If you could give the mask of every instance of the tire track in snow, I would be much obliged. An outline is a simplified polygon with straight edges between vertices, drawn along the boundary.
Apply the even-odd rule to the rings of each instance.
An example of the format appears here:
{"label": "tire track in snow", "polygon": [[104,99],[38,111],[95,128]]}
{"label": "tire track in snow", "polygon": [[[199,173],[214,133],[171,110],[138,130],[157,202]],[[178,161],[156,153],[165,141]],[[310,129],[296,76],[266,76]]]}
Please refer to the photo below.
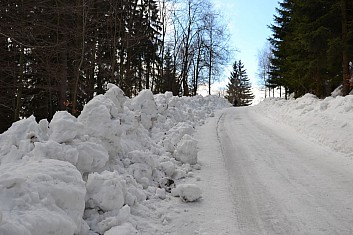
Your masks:
{"label": "tire track in snow", "polygon": [[239,234],[353,234],[352,198],[353,192],[351,185],[353,178],[352,161],[322,146],[309,142],[289,128],[267,120],[252,112],[250,108],[233,108],[225,111],[220,117],[217,124],[217,138],[221,145],[222,153],[226,166],[232,190]]}

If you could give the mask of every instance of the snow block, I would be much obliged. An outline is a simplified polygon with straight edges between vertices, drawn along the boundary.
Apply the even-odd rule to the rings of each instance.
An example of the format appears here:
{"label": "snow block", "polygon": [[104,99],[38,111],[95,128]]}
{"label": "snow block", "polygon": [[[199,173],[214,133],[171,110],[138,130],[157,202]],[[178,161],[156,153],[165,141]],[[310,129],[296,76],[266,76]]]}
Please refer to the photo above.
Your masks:
{"label": "snow block", "polygon": [[0,211],[2,211],[2,220],[0,224],[0,234],[5,235],[45,235],[50,234],[54,235],[71,234],[85,234],[89,228],[82,218],[85,206],[85,186],[80,173],[74,166],[67,162],[49,159],[44,159],[40,161],[24,161],[2,165],[0,167]]}
{"label": "snow block", "polygon": [[175,194],[180,197],[183,202],[192,202],[197,200],[201,198],[201,194],[202,194],[201,190],[197,185],[193,184],[180,184],[182,185],[178,185],[173,193],[175,196]]}
{"label": "snow block", "polygon": [[174,163],[170,161],[164,161],[166,162],[161,162],[160,164],[163,171],[165,172],[166,176],[171,177],[172,177],[176,170],[176,167]]}
{"label": "snow block", "polygon": [[97,207],[104,211],[108,211],[122,208],[125,202],[124,200],[126,192],[126,183],[119,174],[118,172],[111,172],[105,171],[100,174],[98,173],[89,174],[86,185],[87,191],[86,199],[88,208],[95,208]]}
{"label": "snow block", "polygon": [[61,143],[68,142],[72,141],[75,137],[80,135],[82,133],[83,125],[77,121],[77,119],[69,113],[65,111],[59,111],[54,114],[54,115],[49,125],[49,132],[50,134],[49,139],[56,142]]}
{"label": "snow block", "polygon": [[141,123],[145,129],[150,130],[153,126],[153,121],[157,119],[158,110],[157,107],[156,103],[154,99],[153,94],[150,90],[144,90],[140,92],[138,96],[134,97],[131,101],[131,107],[132,111],[139,113]]}
{"label": "snow block", "polygon": [[78,158],[78,153],[77,149],[65,144],[60,144],[56,142],[50,140],[44,143],[40,142],[34,143],[35,147],[28,155],[32,158],[37,159],[35,160],[48,159],[53,159],[62,161],[66,161],[76,166]]}
{"label": "snow block", "polygon": [[9,163],[22,159],[25,154],[33,150],[34,146],[34,142],[38,142],[42,139],[41,130],[34,117],[34,116],[13,123],[11,127],[7,131],[0,135],[0,164]]}
{"label": "snow block", "polygon": [[166,197],[166,190],[163,188],[157,188],[156,192],[156,196],[161,199],[164,200]]}
{"label": "snow block", "polygon": [[[124,93],[120,88],[113,84],[109,83],[106,88],[110,89],[105,93],[105,97],[109,98],[112,101],[116,108],[118,113],[122,113],[124,110],[124,105],[126,101],[127,98],[125,97]],[[112,115],[115,116],[117,115]]]}
{"label": "snow block", "polygon": [[177,148],[175,152],[175,158],[183,163],[196,164],[197,162],[197,144],[198,142],[189,135],[187,133],[186,136],[185,134],[179,143],[178,142]]}
{"label": "snow block", "polygon": [[106,139],[115,143],[119,143],[121,134],[120,120],[112,117],[111,109],[113,109],[113,102],[103,96],[98,96],[86,105],[81,114],[77,119],[84,124],[85,130],[85,134],[90,135],[88,136],[98,137],[102,139]]}
{"label": "snow block", "polygon": [[114,227],[109,230],[108,231],[103,234],[105,235],[128,235],[139,234],[137,230],[136,229],[132,224],[128,223],[124,223],[123,225]]}
{"label": "snow block", "polygon": [[131,215],[131,211],[129,206],[127,205],[126,205],[121,208],[116,216],[109,216],[98,223],[97,230],[100,234],[102,234],[113,227],[122,225],[128,221]]}
{"label": "snow block", "polygon": [[84,172],[94,172],[99,170],[103,167],[105,166],[109,159],[109,156],[107,151],[101,144],[97,144],[92,142],[82,142],[75,145],[77,149],[78,153],[78,160],[76,165],[79,170],[83,173]]}

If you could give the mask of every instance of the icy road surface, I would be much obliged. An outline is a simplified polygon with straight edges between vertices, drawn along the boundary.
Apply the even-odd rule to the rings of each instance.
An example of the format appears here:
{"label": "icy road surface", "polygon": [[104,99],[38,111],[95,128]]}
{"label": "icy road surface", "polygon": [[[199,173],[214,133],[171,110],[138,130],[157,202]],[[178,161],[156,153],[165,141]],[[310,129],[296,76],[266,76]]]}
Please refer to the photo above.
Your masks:
{"label": "icy road surface", "polygon": [[[209,130],[201,129],[200,146],[205,145],[209,149],[215,149],[220,148],[226,170],[228,174],[229,188],[232,204],[225,209],[224,216],[228,217],[233,212],[232,219],[225,224],[223,228],[215,226],[213,233],[222,234],[250,234],[353,234],[353,167],[352,160],[339,153],[333,151],[306,138],[287,126],[281,125],[259,115],[249,106],[248,108],[229,108],[217,116],[214,125],[209,123],[204,128]],[[205,200],[217,194],[217,190],[212,190],[212,183],[203,187],[205,191]],[[212,132],[217,135],[218,141],[212,141]],[[213,198],[220,206],[226,208],[221,201]],[[221,221],[221,216],[217,215],[217,221]],[[213,126],[217,130],[209,129]],[[218,178],[219,184],[223,184]],[[213,227],[209,223],[207,227]],[[204,160],[199,156],[201,162]]]}

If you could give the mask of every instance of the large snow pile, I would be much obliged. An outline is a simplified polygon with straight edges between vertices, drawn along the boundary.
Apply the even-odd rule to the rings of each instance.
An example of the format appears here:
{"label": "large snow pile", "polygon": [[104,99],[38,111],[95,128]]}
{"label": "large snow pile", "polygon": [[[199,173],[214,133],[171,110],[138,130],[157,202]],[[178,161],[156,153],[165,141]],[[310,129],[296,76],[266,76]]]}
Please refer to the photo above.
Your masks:
{"label": "large snow pile", "polygon": [[307,136],[332,148],[340,152],[349,154],[353,152],[353,145],[349,143],[353,138],[353,95],[349,95],[344,97],[340,96],[333,96],[323,99],[319,99],[315,96],[311,94],[307,94],[302,97],[294,100],[274,99],[267,99],[258,105],[253,107],[254,109],[275,120],[288,124]]}
{"label": "large snow pile", "polygon": [[[214,96],[203,97],[199,96],[186,98],[174,97],[169,93],[153,96],[150,90],[144,90],[136,97],[128,99],[118,87],[109,84],[109,90],[103,95],[98,95],[87,104],[78,119],[66,112],[57,112],[50,123],[42,119],[38,124],[33,117],[16,122],[8,131],[0,135],[0,235],[25,235],[116,234],[133,234],[141,232],[145,225],[138,224],[149,216],[149,211],[155,208],[149,202],[153,200],[157,203],[170,196],[171,190],[182,183],[182,179],[188,177],[193,169],[200,169],[197,159],[197,142],[192,136],[195,126],[203,123],[206,117],[212,116],[215,110],[231,106],[224,99]],[[183,201],[193,201],[200,197],[201,193],[196,185],[190,186],[179,186],[179,195]]]}

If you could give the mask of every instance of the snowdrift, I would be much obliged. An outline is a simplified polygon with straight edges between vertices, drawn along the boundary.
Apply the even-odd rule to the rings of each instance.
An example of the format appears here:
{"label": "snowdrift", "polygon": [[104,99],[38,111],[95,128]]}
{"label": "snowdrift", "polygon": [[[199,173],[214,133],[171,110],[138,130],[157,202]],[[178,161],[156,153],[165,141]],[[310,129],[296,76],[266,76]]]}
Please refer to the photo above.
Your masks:
{"label": "snowdrift", "polygon": [[78,119],[66,112],[57,112],[50,123],[42,119],[38,124],[33,116],[15,123],[4,133],[0,135],[0,235],[46,235],[127,234],[138,233],[143,225],[139,225],[140,217],[148,217],[148,207],[143,203],[153,200],[157,203],[166,198],[177,185],[182,201],[195,201],[202,195],[196,185],[181,186],[182,179],[186,178],[193,169],[200,169],[197,159],[197,142],[192,136],[195,126],[202,124],[207,117],[212,116],[215,110],[231,106],[225,99],[215,96],[201,97],[201,96],[181,98],[168,93],[153,96],[150,90],[145,90],[131,100],[125,97],[121,89],[110,84],[109,89],[105,94],[94,97],[84,108]]}
{"label": "snowdrift", "polygon": [[353,138],[353,95],[349,95],[344,97],[340,96],[333,96],[323,99],[319,99],[315,96],[311,94],[307,94],[302,97],[294,100],[287,100],[276,98],[266,99],[258,105],[253,107],[258,112],[263,114],[268,117],[277,121],[282,122],[294,127],[298,131],[304,134],[310,138],[323,144],[328,146],[333,149],[340,152],[353,155],[353,146],[351,142]]}

